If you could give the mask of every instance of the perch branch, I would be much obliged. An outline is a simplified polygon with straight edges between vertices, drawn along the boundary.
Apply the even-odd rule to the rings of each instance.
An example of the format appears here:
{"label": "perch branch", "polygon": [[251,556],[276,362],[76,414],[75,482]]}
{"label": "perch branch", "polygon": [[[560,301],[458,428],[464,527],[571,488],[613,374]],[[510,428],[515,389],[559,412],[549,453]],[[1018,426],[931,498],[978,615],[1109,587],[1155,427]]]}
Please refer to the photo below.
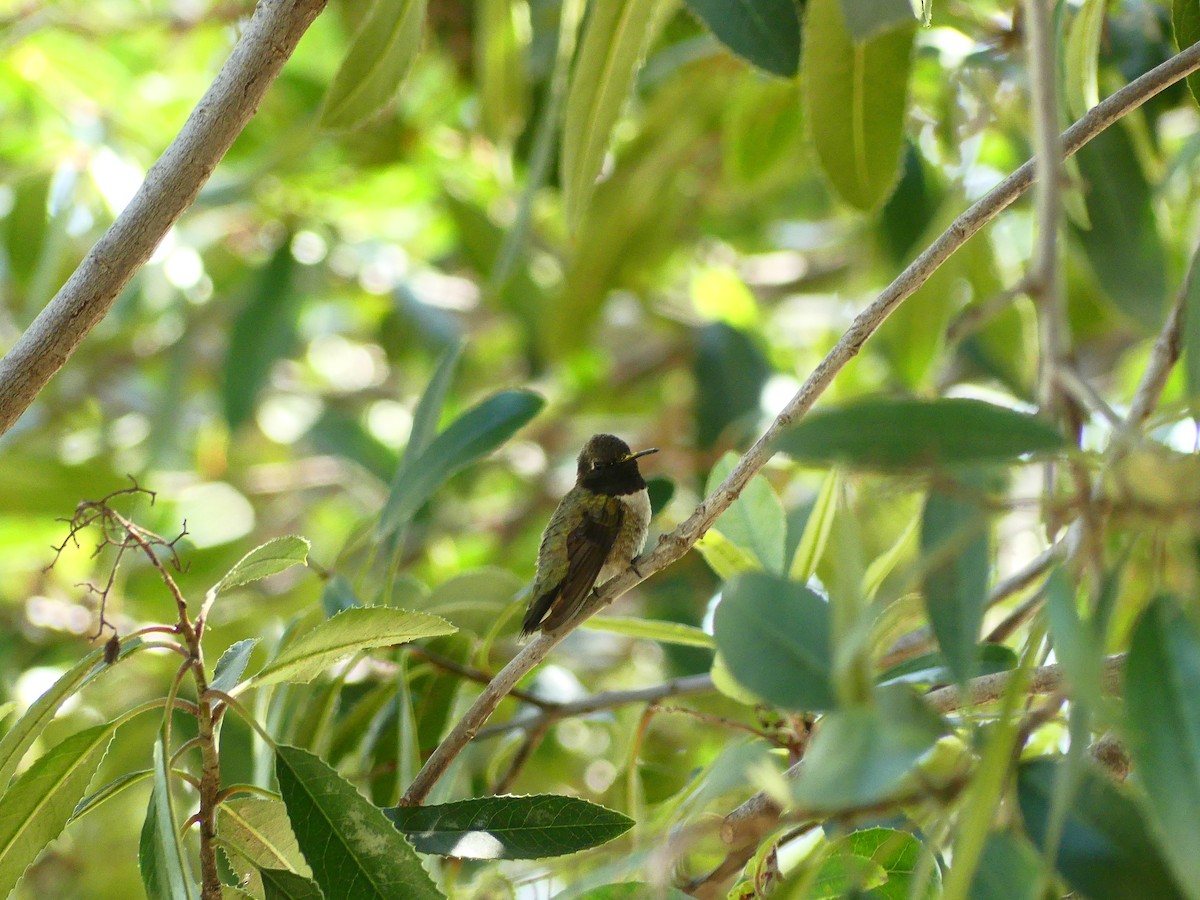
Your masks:
{"label": "perch branch", "polygon": [[151,168],[139,190],[55,296],[0,361],[0,435],[9,430],[91,330],[103,318],[122,289],[149,258],[173,224],[191,203],[255,111],[266,91],[312,21],[325,5],[325,0],[260,0],[245,30],[221,71],[194,109],[181,131]]}
{"label": "perch branch", "polygon": [[[957,249],[1022,195],[1034,181],[1034,163],[1026,162],[962,214],[859,314],[789,402],[721,484],[696,509],[687,520],[659,540],[654,550],[639,559],[636,571],[632,566],[600,586],[576,620],[551,635],[541,631],[500,671],[427,760],[402,797],[401,805],[420,805],[454,759],[475,736],[505,695],[584,619],[621,596],[637,584],[681,558],[729,506],[772,454],[771,446],[780,433],[804,415],[895,307],[920,287]],[[1068,157],[1124,115],[1200,67],[1200,43],[1196,43],[1104,99],[1062,134],[1062,151]]]}

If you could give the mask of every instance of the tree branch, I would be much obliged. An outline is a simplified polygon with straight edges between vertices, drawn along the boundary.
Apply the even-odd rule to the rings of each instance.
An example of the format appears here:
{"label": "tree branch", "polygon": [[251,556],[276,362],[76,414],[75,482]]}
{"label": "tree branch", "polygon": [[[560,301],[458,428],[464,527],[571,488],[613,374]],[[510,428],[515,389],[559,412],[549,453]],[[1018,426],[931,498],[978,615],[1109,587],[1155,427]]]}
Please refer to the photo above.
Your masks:
{"label": "tree branch", "polygon": [[139,190],[47,306],[0,361],[0,436],[20,417],[92,329],[103,318],[122,289],[149,258],[167,232],[191,203],[250,118],[309,25],[325,6],[326,0],[261,0],[233,52],[180,131],[150,170]]}
{"label": "tree branch", "polygon": [[[1028,161],[964,212],[924,251],[857,317],[780,413],[719,486],[676,529],[660,538],[654,550],[600,587],[582,609],[578,618],[553,634],[539,633],[498,673],[428,759],[401,799],[401,805],[420,805],[446,769],[475,735],[508,692],[584,619],[629,591],[632,587],[681,558],[729,506],[773,453],[771,446],[780,433],[804,415],[893,310],[923,284],[959,247],[1024,193],[1034,181],[1034,164]],[[1200,43],[1196,43],[1106,98],[1062,134],[1063,154],[1069,156],[1124,115],[1200,67]]]}

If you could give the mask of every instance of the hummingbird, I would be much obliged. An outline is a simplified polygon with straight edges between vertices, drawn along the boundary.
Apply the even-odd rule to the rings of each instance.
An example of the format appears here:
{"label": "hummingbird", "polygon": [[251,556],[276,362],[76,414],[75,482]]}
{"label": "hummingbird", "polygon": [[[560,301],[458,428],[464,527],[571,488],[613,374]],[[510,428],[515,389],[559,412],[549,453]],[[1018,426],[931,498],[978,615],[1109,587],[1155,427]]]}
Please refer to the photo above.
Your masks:
{"label": "hummingbird", "polygon": [[606,581],[632,562],[644,546],[652,511],[646,485],[636,460],[659,450],[654,448],[633,452],[625,442],[612,434],[596,434],[587,441],[578,456],[576,485],[559,502],[541,538],[531,600],[522,623],[522,638],[539,629],[552,632],[574,617],[598,581]]}

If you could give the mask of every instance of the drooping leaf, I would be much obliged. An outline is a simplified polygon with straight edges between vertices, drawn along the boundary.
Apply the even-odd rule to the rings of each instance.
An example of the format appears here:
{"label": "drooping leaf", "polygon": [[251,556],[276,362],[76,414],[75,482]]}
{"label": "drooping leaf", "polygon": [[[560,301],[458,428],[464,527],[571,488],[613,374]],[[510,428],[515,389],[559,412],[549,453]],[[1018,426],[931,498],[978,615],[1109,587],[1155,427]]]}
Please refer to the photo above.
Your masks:
{"label": "drooping leaf", "polygon": [[963,684],[976,675],[979,633],[986,604],[990,555],[987,517],[977,503],[935,490],[928,496],[922,521],[921,538],[922,553],[930,564],[924,579],[924,597],[930,624],[947,663],[957,682]]}
{"label": "drooping leaf", "polygon": [[358,32],[334,78],[324,102],[321,118],[322,127],[348,129],[362,124],[377,114],[391,102],[404,79],[419,49],[425,20],[427,0],[376,0]]}
{"label": "drooping leaf", "polygon": [[[715,522],[713,527],[735,545],[753,554],[768,572],[781,575],[784,569],[784,552],[787,524],[783,504],[768,481],[760,474],[750,480],[738,497]],[[739,457],[733,453],[726,453],[713,467],[708,476],[705,493],[710,495],[735,468]]]}
{"label": "drooping leaf", "polygon": [[607,151],[613,129],[631,89],[655,29],[656,13],[661,5],[660,0],[610,0],[604,3],[591,5],[575,60],[566,102],[560,168],[567,222],[572,230],[577,230],[587,209]]}
{"label": "drooping leaf", "polygon": [[[1195,0],[1174,0],[1172,7],[1172,20],[1176,46],[1181,51],[1200,41],[1200,3]],[[1200,105],[1200,75],[1194,73],[1187,76],[1187,83],[1195,101]]]}
{"label": "drooping leaf", "polygon": [[[1130,897],[1182,898],[1187,895],[1177,886],[1137,805],[1125,792],[1103,775],[1085,767],[1076,794],[1068,809],[1054,865],[1070,886],[1092,900],[1123,900]],[[1024,764],[1019,771],[1017,796],[1027,831],[1036,846],[1043,849],[1052,805],[1059,778],[1058,767],[1064,764],[1047,758]]]}
{"label": "drooping leaf", "polygon": [[1162,848],[1179,881],[1189,895],[1200,896],[1200,858],[1195,851],[1200,845],[1200,822],[1195,814],[1200,805],[1200,697],[1195,690],[1200,678],[1200,634],[1190,620],[1182,614],[1169,597],[1159,597],[1147,609],[1133,632],[1126,664],[1125,691],[1128,745],[1140,781],[1145,787],[1151,821],[1157,824]]}
{"label": "drooping leaf", "polygon": [[49,750],[16,779],[0,799],[0,896],[8,896],[28,868],[51,841],[58,837],[71,817],[105,755],[115,729],[114,723],[104,723],[84,730],[66,739]]}
{"label": "drooping leaf", "polygon": [[611,633],[629,637],[651,640],[667,644],[713,649],[715,645],[713,637],[701,629],[694,626],[672,621],[652,620],[630,617],[603,616],[591,618],[581,626],[586,629]]}
{"label": "drooping leaf", "polygon": [[236,686],[245,670],[254,649],[259,642],[260,638],[248,638],[234,643],[221,655],[213,671],[213,675],[209,683],[209,687],[217,691],[230,692]]}
{"label": "drooping leaf", "polygon": [[863,43],[878,35],[903,26],[911,26],[914,22],[913,10],[909,0],[841,0],[842,13],[852,40],[856,43]]}
{"label": "drooping leaf", "polygon": [[160,732],[153,749],[153,786],[139,845],[139,867],[147,896],[167,900],[192,900],[199,895],[182,848],[178,824],[175,818],[169,783],[170,776]]}
{"label": "drooping leaf", "polygon": [[803,42],[802,79],[805,86],[805,115],[820,167],[839,196],[854,208],[868,211],[881,204],[892,191],[899,176],[909,75],[915,24],[896,27],[863,42],[855,42],[844,18],[842,0],[811,0],[807,5]]}
{"label": "drooping leaf", "polygon": [[1167,292],[1167,255],[1159,231],[1153,204],[1153,192],[1128,131],[1124,124],[1104,130],[1076,154],[1083,183],[1084,198],[1091,226],[1089,230],[1075,229],[1091,267],[1104,292],[1118,309],[1147,333],[1157,332],[1162,322]]}
{"label": "drooping leaf", "polygon": [[793,798],[801,808],[814,811],[833,811],[872,804],[891,796],[917,762],[947,729],[943,721],[905,687],[877,689],[874,703],[829,713],[824,718],[806,753],[804,769],[793,784]]}
{"label": "drooping leaf", "polygon": [[509,438],[544,406],[544,399],[530,391],[502,391],[484,400],[464,413],[428,444],[424,451],[414,457],[406,454],[398,469],[380,518],[379,535],[383,537],[404,525],[450,476],[493,450]]}
{"label": "drooping leaf", "polygon": [[399,644],[414,640],[453,633],[457,629],[441,618],[425,613],[381,607],[360,607],[346,610],[321,623],[288,646],[250,680],[253,685],[260,686],[283,682],[308,682],[329,666],[355,652]]}
{"label": "drooping leaf", "polygon": [[786,77],[793,77],[798,70],[800,54],[800,25],[794,0],[686,0],[686,5],[726,47],[751,63],[770,73]]}
{"label": "drooping leaf", "polygon": [[607,843],[630,829],[635,822],[624,815],[577,798],[553,795],[535,796],[497,796],[422,807],[396,807],[385,810],[385,814],[420,852],[472,859],[540,859],[572,853]]}
{"label": "drooping leaf", "polygon": [[833,707],[836,695],[831,680],[833,654],[830,642],[830,613],[828,604],[806,587],[779,577],[748,572],[728,584],[715,614],[714,627],[716,644],[729,670],[737,681],[771,703],[795,710],[826,710]]}
{"label": "drooping leaf", "polygon": [[275,770],[280,790],[297,842],[327,900],[393,900],[400,897],[422,900],[441,897],[410,845],[375,806],[371,805],[353,786],[319,758],[305,750],[282,745],[276,748]]}
{"label": "drooping leaf", "polygon": [[986,402],[963,398],[928,399],[869,399],[811,413],[779,437],[776,448],[802,461],[827,464],[837,462],[887,469],[1014,462],[1025,454],[1050,452],[1065,446],[1062,436],[1052,425],[1038,418]]}
{"label": "drooping leaf", "polygon": [[225,417],[231,431],[235,431],[252,416],[260,393],[267,384],[272,367],[293,349],[300,297],[296,289],[296,267],[289,234],[282,240],[271,258],[255,277],[249,297],[232,323],[223,370],[222,398]]}
{"label": "drooping leaf", "polygon": [[1070,115],[1078,119],[1099,102],[1098,69],[1101,39],[1107,0],[1085,0],[1074,15],[1068,32],[1064,70],[1066,103]]}

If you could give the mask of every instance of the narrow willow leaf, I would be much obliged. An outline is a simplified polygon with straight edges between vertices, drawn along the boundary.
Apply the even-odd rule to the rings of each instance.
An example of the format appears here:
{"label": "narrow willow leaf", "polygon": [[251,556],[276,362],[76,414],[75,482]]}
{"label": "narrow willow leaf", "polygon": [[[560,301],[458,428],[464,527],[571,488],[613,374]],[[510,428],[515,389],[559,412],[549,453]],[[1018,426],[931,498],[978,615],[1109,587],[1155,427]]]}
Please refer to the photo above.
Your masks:
{"label": "narrow willow leaf", "polygon": [[986,602],[990,555],[987,518],[977,504],[935,490],[929,495],[922,520],[921,541],[922,554],[932,562],[924,579],[924,597],[930,624],[950,669],[959,684],[964,684],[977,674],[977,645]]}
{"label": "narrow willow leaf", "polygon": [[759,571],[762,565],[751,553],[734,544],[717,529],[710,529],[694,545],[716,575],[725,582],[742,573]]}
{"label": "narrow willow leaf", "polygon": [[784,579],[759,573],[748,573],[728,583],[714,618],[715,640],[727,667],[737,681],[766,700],[789,709],[811,711],[827,710],[833,707],[836,695],[831,680],[832,660],[830,611],[828,604],[806,587]]}
{"label": "narrow willow leaf", "polygon": [[894,28],[869,40],[856,43],[847,29],[840,0],[809,0],[805,21],[802,83],[805,87],[806,119],[820,166],[838,195],[851,206],[864,211],[872,210],[887,198],[899,178],[904,132],[904,121],[915,24]]}
{"label": "narrow willow leaf", "polygon": [[306,877],[311,876],[312,872],[305,860],[292,830],[286,807],[282,801],[262,798],[239,798],[225,801],[218,809],[217,830],[223,845],[231,852],[230,864],[240,876],[253,876],[259,869],[284,870]]}
{"label": "narrow willow leaf", "polygon": [[[1172,7],[1172,19],[1177,48],[1182,51],[1200,40],[1200,0],[1174,0]],[[1196,102],[1200,105],[1200,75],[1193,73],[1187,77],[1187,83]]]}
{"label": "narrow willow leaf", "polygon": [[385,810],[385,814],[420,852],[470,859],[538,859],[564,855],[604,844],[616,838],[633,826],[633,820],[619,813],[577,798],[553,795],[490,797],[422,807],[397,807]]}
{"label": "narrow willow leaf", "polygon": [[530,391],[514,391],[496,393],[465,412],[428,444],[418,456],[406,454],[397,470],[388,499],[380,515],[379,537],[385,536],[406,524],[411,517],[441,486],[450,476],[498,447],[537,414],[544,404],[544,399]]}
{"label": "narrow willow leaf", "polygon": [[255,548],[238,561],[208,593],[213,596],[229,588],[249,583],[283,571],[296,565],[306,565],[312,542],[303,537],[292,535],[273,539]]}
{"label": "narrow willow leaf", "polygon": [[1086,0],[1074,15],[1068,32],[1064,73],[1066,87],[1065,95],[1068,111],[1073,118],[1079,118],[1099,102],[1098,69],[1100,46],[1107,0]]}
{"label": "narrow willow leaf", "polygon": [[[0,790],[6,786],[27,751],[53,718],[62,704],[72,695],[112,667],[104,661],[103,649],[90,653],[59,678],[50,689],[40,696],[6,733],[0,741]],[[141,646],[140,638],[122,640],[120,660]]]}
{"label": "narrow willow leaf", "polygon": [[906,554],[912,550],[911,546],[918,532],[920,521],[919,517],[914,517],[897,538],[891,547],[868,565],[863,577],[862,592],[863,597],[869,600],[873,598],[884,582]]}
{"label": "narrow willow leaf", "polygon": [[1184,288],[1186,292],[1184,305],[1183,344],[1183,353],[1185,368],[1187,400],[1194,406],[1200,399],[1200,246],[1194,253],[1189,269],[1189,276]]}
{"label": "narrow willow leaf", "polygon": [[[1176,884],[1136,803],[1106,776],[1085,767],[1082,780],[1066,816],[1054,864],[1072,889],[1093,900],[1125,900],[1132,897],[1151,897],[1173,900],[1187,896]],[[1027,831],[1034,844],[1043,849],[1053,800],[1059,781],[1059,767],[1064,764],[1051,759],[1041,759],[1022,765],[1018,776],[1017,797]]]}
{"label": "narrow willow leaf", "polygon": [[1145,786],[1152,821],[1158,825],[1161,846],[1179,881],[1191,896],[1200,896],[1200,822],[1195,813],[1200,807],[1200,699],[1195,686],[1200,683],[1200,634],[1169,598],[1159,597],[1145,611],[1131,638],[1124,686],[1128,724],[1126,736],[1140,782]]}
{"label": "narrow willow leaf", "polygon": [[443,354],[414,411],[413,422],[405,452],[405,456],[417,457],[424,452],[437,434],[437,429],[447,396],[465,345],[463,341],[456,341]]}
{"label": "narrow willow leaf", "polygon": [[365,122],[378,113],[391,102],[416,57],[422,35],[426,12],[426,0],[375,0],[335,76],[324,102],[320,123],[327,128],[352,128]]}
{"label": "narrow willow leaf", "polygon": [[878,689],[877,703],[831,712],[825,717],[805,756],[805,767],[793,785],[793,799],[804,809],[830,811],[872,804],[891,796],[914,766],[947,729],[941,719],[905,687]]}
{"label": "narrow willow leaf", "polygon": [[13,782],[0,801],[0,896],[8,896],[27,869],[49,843],[59,836],[88,787],[107,750],[116,726],[112,723],[105,723],[82,731],[64,740],[37,760]]}
{"label": "narrow willow leaf", "polygon": [[[751,479],[739,495],[717,520],[713,527],[735,545],[753,554],[765,570],[774,574],[783,574],[787,524],[784,507],[771,485],[763,476],[759,475]],[[736,466],[739,457],[733,453],[726,453],[713,467],[707,479],[706,494],[711,494],[728,476]]]}
{"label": "narrow willow leaf", "polygon": [[812,413],[783,433],[776,443],[777,448],[799,460],[817,463],[841,462],[884,469],[899,469],[992,462],[1016,462],[1026,454],[1050,452],[1064,447],[1063,437],[1052,425],[1036,417],[985,402],[963,398],[929,399],[870,399]]}
{"label": "narrow willow leaf", "polygon": [[841,472],[834,467],[824,480],[806,524],[792,561],[789,574],[791,580],[804,584],[812,577],[823,554],[832,529],[842,482]]}
{"label": "narrow willow leaf", "polygon": [[909,0],[840,0],[843,16],[850,36],[856,44],[863,43],[878,35],[897,28],[914,24],[913,10]]}
{"label": "narrow willow leaf", "polygon": [[412,848],[379,810],[368,802],[350,783],[315,755],[295,747],[279,746],[276,750],[276,777],[298,843],[313,872],[313,877],[328,900],[390,900],[401,897],[412,900],[441,897]]}
{"label": "narrow willow leaf", "polygon": [[213,689],[229,693],[235,688],[244,672],[254,649],[259,642],[260,638],[248,638],[234,643],[225,651],[217,661],[209,687]]}
{"label": "narrow willow leaf", "polygon": [[442,618],[425,613],[381,607],[361,607],[347,610],[321,623],[288,646],[250,680],[253,685],[260,686],[281,682],[308,682],[333,663],[359,651],[401,644],[409,641],[453,633],[456,629]]}
{"label": "narrow willow leaf", "polygon": [[310,879],[288,870],[262,868],[258,870],[263,887],[265,900],[323,900],[324,895],[318,885]]}
{"label": "narrow willow leaf", "polygon": [[603,3],[591,4],[573,69],[567,95],[560,167],[567,221],[572,231],[578,230],[588,206],[616,123],[655,30],[656,13],[662,5],[660,0],[607,0]]}
{"label": "narrow willow leaf", "polygon": [[137,771],[125,773],[91,794],[79,801],[71,815],[72,822],[93,811],[124,791],[152,777],[154,772],[151,768]]}
{"label": "narrow willow leaf", "polygon": [[694,626],[676,622],[656,620],[649,620],[630,617],[605,616],[594,617],[583,624],[586,629],[611,633],[636,638],[646,639],[668,644],[714,649],[715,645],[713,637],[701,629]]}
{"label": "narrow willow leaf", "polygon": [[1092,710],[1100,710],[1102,702],[1103,662],[1103,644],[1093,622],[1081,618],[1076,603],[1075,593],[1065,572],[1060,566],[1052,572],[1046,582],[1045,614],[1057,661],[1062,666],[1073,700],[1083,701]]}
{"label": "narrow willow leaf", "polygon": [[160,732],[153,747],[153,787],[141,836],[139,851],[139,866],[148,897],[166,900],[193,900],[197,895],[193,878],[187,866],[174,813],[169,781],[170,777],[163,747],[163,738]]}
{"label": "narrow willow leaf", "polygon": [[793,77],[798,70],[800,55],[800,29],[795,0],[685,0],[687,8],[708,27],[714,36],[733,52],[767,72],[786,77]]}

